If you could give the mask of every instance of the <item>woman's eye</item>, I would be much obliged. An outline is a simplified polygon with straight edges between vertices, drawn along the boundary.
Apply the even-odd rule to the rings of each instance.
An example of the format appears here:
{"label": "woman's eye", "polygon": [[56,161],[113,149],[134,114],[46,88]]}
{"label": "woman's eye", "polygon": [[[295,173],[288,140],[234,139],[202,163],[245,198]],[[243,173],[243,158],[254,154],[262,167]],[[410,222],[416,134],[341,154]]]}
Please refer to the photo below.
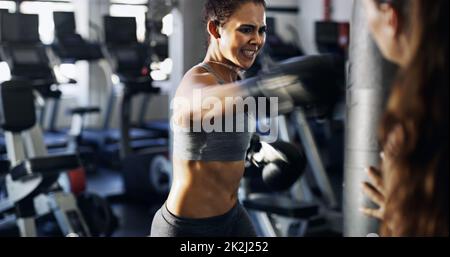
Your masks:
{"label": "woman's eye", "polygon": [[243,33],[248,34],[252,33],[253,30],[250,28],[242,28],[239,30]]}

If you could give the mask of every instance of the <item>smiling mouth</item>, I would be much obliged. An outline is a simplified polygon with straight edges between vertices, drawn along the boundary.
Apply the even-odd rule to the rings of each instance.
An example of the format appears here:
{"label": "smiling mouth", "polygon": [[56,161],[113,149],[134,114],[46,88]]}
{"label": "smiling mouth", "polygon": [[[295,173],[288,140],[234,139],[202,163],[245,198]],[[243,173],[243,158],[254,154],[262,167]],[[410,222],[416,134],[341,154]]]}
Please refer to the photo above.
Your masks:
{"label": "smiling mouth", "polygon": [[246,49],[242,50],[243,55],[247,58],[250,59],[254,59],[256,55],[257,51],[255,50],[249,50]]}

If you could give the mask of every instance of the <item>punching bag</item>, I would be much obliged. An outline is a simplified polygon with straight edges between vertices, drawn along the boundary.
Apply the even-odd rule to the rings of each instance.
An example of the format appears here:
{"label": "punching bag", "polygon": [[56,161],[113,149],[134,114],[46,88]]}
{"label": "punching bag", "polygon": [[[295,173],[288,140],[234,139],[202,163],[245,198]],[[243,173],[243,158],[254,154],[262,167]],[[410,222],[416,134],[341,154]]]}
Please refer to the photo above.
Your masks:
{"label": "punching bag", "polygon": [[344,175],[344,236],[357,237],[363,237],[377,234],[379,225],[376,219],[366,217],[359,210],[361,206],[375,207],[362,192],[362,183],[368,179],[365,169],[371,166],[378,167],[380,162],[379,154],[381,150],[378,143],[378,129],[390,88],[396,73],[396,66],[388,62],[383,58],[370,33],[362,1],[354,1],[353,14],[351,25],[351,39],[349,57],[348,78],[346,108],[346,127]]}

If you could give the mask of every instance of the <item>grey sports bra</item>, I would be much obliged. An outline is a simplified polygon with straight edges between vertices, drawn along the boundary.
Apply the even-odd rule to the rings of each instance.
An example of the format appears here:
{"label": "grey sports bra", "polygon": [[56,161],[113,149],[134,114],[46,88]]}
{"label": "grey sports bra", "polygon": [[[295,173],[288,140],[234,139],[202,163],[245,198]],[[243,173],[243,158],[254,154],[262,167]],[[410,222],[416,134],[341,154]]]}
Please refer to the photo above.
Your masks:
{"label": "grey sports bra", "polygon": [[[234,122],[233,132],[227,132],[224,129],[219,132],[215,131],[207,133],[202,128],[201,132],[193,132],[192,130],[188,132],[174,130],[173,149],[173,153],[174,157],[183,160],[208,161],[240,161],[245,160],[247,150],[250,144],[253,129],[249,122],[249,117],[243,113],[235,114],[233,118]],[[219,84],[227,84],[207,63],[202,63],[197,66],[204,69],[216,77]],[[245,120],[244,132],[235,132],[237,122],[241,121]]]}

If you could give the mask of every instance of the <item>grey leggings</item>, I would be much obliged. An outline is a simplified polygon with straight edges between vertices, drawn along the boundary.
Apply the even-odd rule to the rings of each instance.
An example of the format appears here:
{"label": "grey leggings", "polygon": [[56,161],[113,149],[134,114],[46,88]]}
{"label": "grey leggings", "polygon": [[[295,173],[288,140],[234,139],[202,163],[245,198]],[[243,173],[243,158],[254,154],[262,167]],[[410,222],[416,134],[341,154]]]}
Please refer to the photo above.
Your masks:
{"label": "grey leggings", "polygon": [[238,203],[232,209],[224,214],[219,216],[199,219],[194,219],[177,217],[168,210],[165,204],[158,210],[153,219],[151,230],[151,236],[154,237],[255,237],[257,236],[248,214],[244,208]]}

